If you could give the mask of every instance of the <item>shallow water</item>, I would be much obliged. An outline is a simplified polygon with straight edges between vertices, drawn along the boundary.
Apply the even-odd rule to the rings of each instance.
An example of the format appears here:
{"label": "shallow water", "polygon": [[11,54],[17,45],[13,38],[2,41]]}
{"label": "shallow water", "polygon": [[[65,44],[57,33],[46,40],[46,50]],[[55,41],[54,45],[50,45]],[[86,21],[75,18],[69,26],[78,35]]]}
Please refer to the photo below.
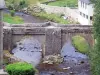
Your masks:
{"label": "shallow water", "polygon": [[35,66],[37,66],[37,63],[38,65],[42,57],[42,52],[41,54],[42,48],[41,50],[41,45],[38,40],[35,39],[31,37],[32,38],[27,38],[23,39],[19,42],[17,42],[17,47],[12,50],[12,53],[14,53],[14,56],[23,60],[29,63],[31,63]]}
{"label": "shallow water", "polygon": [[73,45],[72,45],[70,40],[66,43],[65,44],[62,49],[61,52],[61,56],[66,59],[67,58],[80,59],[85,59],[89,58],[85,55],[81,53],[77,52]]}
{"label": "shallow water", "polygon": [[[40,75],[91,75],[90,72],[90,66],[88,60],[88,56],[85,55],[81,53],[77,52],[76,51],[76,50],[73,45],[72,45],[70,40],[66,43],[65,44],[62,49],[61,51],[61,55],[64,59],[63,63],[59,64],[59,69],[61,69],[65,68],[70,67],[68,70],[63,72],[64,71],[61,72],[55,69],[53,70],[42,70],[40,73]],[[84,63],[81,63],[82,62]]]}

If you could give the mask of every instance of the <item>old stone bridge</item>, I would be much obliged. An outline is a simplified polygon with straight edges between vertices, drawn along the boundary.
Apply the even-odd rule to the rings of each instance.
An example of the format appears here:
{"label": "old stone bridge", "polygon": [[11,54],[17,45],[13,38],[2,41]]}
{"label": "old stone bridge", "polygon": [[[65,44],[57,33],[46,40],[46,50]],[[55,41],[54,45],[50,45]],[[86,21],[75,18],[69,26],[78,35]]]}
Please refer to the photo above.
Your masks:
{"label": "old stone bridge", "polygon": [[93,32],[92,29],[93,27],[89,25],[63,25],[55,23],[49,22],[46,23],[40,23],[24,24],[15,24],[11,25],[7,24],[4,23],[4,50],[9,50],[13,49],[15,43],[19,41],[24,37],[27,36],[31,36],[38,40],[42,45],[42,48],[44,55],[47,55],[60,53],[61,50],[63,46],[68,40],[70,37],[70,40],[72,36],[79,35],[85,38],[91,47],[93,44],[93,35],[92,37]]}

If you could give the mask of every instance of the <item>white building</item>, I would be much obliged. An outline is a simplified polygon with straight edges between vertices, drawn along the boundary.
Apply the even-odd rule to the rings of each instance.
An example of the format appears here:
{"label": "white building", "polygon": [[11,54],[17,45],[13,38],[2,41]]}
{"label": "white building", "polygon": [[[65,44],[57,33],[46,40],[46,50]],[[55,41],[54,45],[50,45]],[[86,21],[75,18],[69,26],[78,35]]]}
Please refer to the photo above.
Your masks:
{"label": "white building", "polygon": [[78,7],[79,13],[78,20],[80,24],[85,25],[92,25],[93,12],[94,8],[92,2],[91,4],[90,0],[78,0]]}

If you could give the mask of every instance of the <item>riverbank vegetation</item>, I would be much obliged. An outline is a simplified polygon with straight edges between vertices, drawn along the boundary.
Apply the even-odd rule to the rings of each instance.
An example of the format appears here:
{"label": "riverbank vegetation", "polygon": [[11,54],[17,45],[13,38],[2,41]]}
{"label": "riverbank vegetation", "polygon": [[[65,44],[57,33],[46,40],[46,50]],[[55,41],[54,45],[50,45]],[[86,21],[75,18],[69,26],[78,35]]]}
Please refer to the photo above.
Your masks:
{"label": "riverbank vegetation", "polygon": [[77,51],[85,54],[88,54],[89,52],[90,47],[86,40],[82,37],[77,35],[77,36],[72,37],[72,43],[76,49],[77,50],[79,50]]}
{"label": "riverbank vegetation", "polygon": [[78,0],[56,0],[52,2],[48,2],[48,5],[57,6],[66,7],[64,6],[73,7],[78,7]]}
{"label": "riverbank vegetation", "polygon": [[94,6],[94,14],[93,19],[94,33],[94,37],[96,41],[95,44],[94,48],[91,52],[90,59],[91,57],[91,63],[92,75],[100,75],[100,57],[99,59],[100,53],[100,13],[99,15],[100,11],[100,0],[90,0],[93,2]]}
{"label": "riverbank vegetation", "polygon": [[12,16],[9,14],[4,14],[4,16],[3,21],[6,22],[13,24],[19,24],[24,23],[23,19],[21,17],[17,16]]}
{"label": "riverbank vegetation", "polygon": [[68,20],[63,19],[60,15],[55,14],[51,13],[53,14],[48,14],[45,12],[40,12],[38,13],[34,13],[31,15],[42,18],[43,19],[47,19],[45,20],[50,21],[63,24],[68,24],[72,23]]}

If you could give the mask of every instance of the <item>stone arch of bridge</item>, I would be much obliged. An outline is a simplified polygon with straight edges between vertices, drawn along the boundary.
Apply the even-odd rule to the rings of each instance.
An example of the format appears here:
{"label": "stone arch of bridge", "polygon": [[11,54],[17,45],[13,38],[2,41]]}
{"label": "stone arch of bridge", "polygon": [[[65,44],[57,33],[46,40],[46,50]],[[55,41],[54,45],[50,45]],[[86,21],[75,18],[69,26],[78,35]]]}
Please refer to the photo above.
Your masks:
{"label": "stone arch of bridge", "polygon": [[71,41],[72,41],[72,37],[77,36],[81,36],[82,37],[86,40],[90,47],[93,47],[94,43],[93,35],[89,33],[65,33],[67,34],[63,34],[62,37],[62,48],[64,46],[66,42]]}
{"label": "stone arch of bridge", "polygon": [[84,38],[90,46],[91,47],[93,47],[94,42],[93,37],[93,35],[88,33],[71,33],[70,36],[71,40],[73,36],[80,36]]}

